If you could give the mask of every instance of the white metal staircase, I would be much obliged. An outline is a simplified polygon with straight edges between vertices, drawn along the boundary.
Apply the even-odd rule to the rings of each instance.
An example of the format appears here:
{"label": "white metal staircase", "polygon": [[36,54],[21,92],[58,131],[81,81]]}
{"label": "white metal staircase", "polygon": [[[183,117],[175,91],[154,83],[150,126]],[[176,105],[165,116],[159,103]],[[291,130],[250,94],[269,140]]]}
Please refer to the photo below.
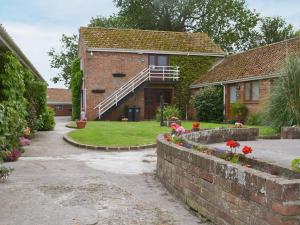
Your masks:
{"label": "white metal staircase", "polygon": [[135,76],[129,80],[122,86],[115,91],[108,97],[98,104],[94,109],[98,109],[98,116],[100,120],[101,116],[111,108],[118,105],[118,102],[125,98],[129,94],[145,82],[148,81],[155,81],[159,82],[172,81],[177,81],[179,78],[179,66],[150,66],[140,72]]}

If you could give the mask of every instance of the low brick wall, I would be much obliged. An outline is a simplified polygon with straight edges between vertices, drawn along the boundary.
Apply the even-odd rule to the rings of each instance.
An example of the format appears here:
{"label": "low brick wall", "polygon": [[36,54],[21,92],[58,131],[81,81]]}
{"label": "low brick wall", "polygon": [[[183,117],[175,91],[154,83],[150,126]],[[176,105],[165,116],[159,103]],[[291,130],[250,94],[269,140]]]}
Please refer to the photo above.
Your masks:
{"label": "low brick wall", "polygon": [[157,138],[157,175],[167,189],[181,199],[194,210],[205,216],[218,225],[300,225],[300,179],[296,179],[280,177],[256,170],[239,166],[213,156],[183,147],[167,142],[162,135]]}
{"label": "low brick wall", "polygon": [[281,138],[284,139],[300,139],[300,127],[283,127],[281,130]]}
{"label": "low brick wall", "polygon": [[185,133],[185,138],[186,138],[191,141],[198,143],[202,143],[207,144],[212,143],[225,142],[231,139],[238,141],[249,141],[256,140],[256,139],[259,135],[259,129],[257,128],[227,128],[225,129],[213,129],[201,130],[198,132],[194,132],[186,134]]}

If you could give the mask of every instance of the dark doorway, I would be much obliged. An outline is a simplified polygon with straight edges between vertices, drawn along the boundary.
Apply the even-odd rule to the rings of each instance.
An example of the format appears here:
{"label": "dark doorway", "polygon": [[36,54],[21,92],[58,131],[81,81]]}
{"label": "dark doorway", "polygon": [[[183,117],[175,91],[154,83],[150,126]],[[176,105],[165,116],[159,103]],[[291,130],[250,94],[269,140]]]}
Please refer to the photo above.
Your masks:
{"label": "dark doorway", "polygon": [[155,118],[156,112],[160,104],[160,97],[161,95],[165,97],[164,98],[165,103],[170,104],[171,104],[172,100],[172,89],[168,89],[150,88],[145,88],[144,91],[145,112],[144,118],[147,120]]}

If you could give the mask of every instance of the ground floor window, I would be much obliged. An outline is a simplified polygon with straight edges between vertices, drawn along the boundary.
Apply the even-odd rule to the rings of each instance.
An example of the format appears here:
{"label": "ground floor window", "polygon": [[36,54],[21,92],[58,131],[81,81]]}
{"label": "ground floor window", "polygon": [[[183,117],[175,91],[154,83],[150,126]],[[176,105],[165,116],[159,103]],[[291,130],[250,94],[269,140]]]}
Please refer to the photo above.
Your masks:
{"label": "ground floor window", "polygon": [[237,86],[230,86],[230,103],[235,103],[237,100]]}
{"label": "ground floor window", "polygon": [[259,81],[253,81],[245,83],[245,101],[258,101],[260,96],[259,85]]}

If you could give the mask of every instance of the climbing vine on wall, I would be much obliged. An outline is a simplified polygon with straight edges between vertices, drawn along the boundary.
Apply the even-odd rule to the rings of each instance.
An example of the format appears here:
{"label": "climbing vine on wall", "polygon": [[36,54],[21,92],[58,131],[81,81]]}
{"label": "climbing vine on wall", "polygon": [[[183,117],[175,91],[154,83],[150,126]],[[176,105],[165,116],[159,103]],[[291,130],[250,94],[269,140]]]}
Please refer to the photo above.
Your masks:
{"label": "climbing vine on wall", "polygon": [[183,117],[185,116],[186,110],[190,102],[190,90],[189,86],[196,80],[200,78],[202,75],[206,73],[208,69],[212,66],[213,61],[210,57],[192,56],[175,56],[175,55],[170,57],[170,64],[173,66],[180,66],[180,77],[179,81],[175,86],[175,103],[181,111]]}

